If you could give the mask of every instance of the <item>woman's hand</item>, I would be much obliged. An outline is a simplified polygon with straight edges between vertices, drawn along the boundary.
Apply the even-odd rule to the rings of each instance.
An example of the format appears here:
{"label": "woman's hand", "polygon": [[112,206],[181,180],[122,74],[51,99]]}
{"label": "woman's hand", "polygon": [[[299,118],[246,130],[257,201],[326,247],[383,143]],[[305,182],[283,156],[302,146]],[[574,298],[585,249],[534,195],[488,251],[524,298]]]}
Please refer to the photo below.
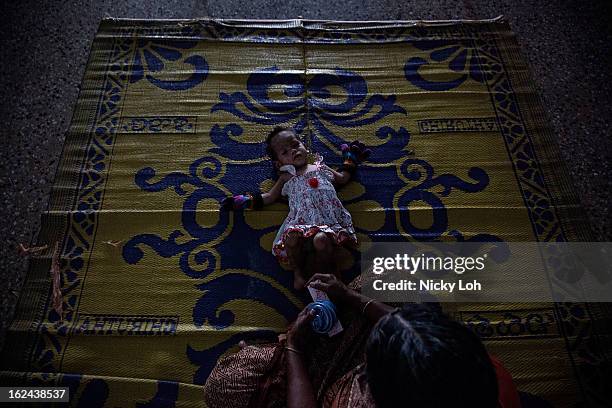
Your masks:
{"label": "woman's hand", "polygon": [[315,311],[304,308],[290,327],[286,336],[287,346],[297,349],[299,351],[303,351],[307,339],[311,332],[310,324],[315,316]]}
{"label": "woman's hand", "polygon": [[333,301],[337,303],[347,303],[357,294],[346,286],[343,282],[336,278],[336,276],[331,274],[323,274],[317,273],[312,276],[307,283],[307,285],[315,289],[321,290],[327,294],[331,299]]}
{"label": "woman's hand", "polygon": [[307,285],[323,291],[328,294],[331,299],[336,303],[342,303],[357,312],[365,315],[368,320],[373,324],[377,322],[384,315],[394,310],[393,308],[381,302],[375,301],[349,288],[342,282],[333,275],[320,274],[316,274],[308,281]]}

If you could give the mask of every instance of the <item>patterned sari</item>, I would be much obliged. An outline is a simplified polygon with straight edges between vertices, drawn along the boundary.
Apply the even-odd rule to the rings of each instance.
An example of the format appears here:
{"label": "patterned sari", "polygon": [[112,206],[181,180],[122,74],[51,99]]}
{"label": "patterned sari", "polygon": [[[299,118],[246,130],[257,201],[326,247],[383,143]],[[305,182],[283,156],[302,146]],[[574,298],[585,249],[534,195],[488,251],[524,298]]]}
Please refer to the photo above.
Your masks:
{"label": "patterned sari", "polygon": [[[345,327],[344,331],[335,337],[313,336],[312,341],[305,350],[306,362],[317,399],[318,405],[324,408],[363,408],[376,407],[365,376],[365,346],[372,327],[364,317],[353,312],[340,310],[340,319]],[[284,347],[284,336],[280,335],[278,343],[248,346],[235,353],[221,358],[213,370],[205,385],[205,398],[208,406],[218,408],[228,407],[235,408],[278,408],[286,406],[286,351]],[[510,374],[498,359],[491,355],[491,360],[496,371],[498,382],[500,408],[521,408],[519,394]],[[348,286],[354,290],[361,290],[361,275]]]}
{"label": "patterned sari", "polygon": [[[306,361],[319,406],[339,408],[350,407],[373,407],[374,404],[368,389],[364,371],[365,345],[372,326],[363,317],[349,311],[340,311],[340,319],[346,329],[337,336],[330,338],[313,334],[312,339],[305,351]],[[204,393],[207,404],[212,407],[253,408],[274,408],[286,406],[286,352],[282,335],[278,343],[248,346],[235,353],[221,358],[207,380]],[[356,289],[360,286],[358,277],[349,287]]]}

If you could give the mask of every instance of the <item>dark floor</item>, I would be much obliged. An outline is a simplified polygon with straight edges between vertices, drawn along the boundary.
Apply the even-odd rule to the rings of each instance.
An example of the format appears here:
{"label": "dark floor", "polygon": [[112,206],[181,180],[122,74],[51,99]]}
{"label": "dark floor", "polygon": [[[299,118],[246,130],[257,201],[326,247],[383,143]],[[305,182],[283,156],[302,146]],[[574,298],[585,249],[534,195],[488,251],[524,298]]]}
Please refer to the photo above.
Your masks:
{"label": "dark floor", "polygon": [[612,33],[607,27],[612,8],[606,1],[451,0],[389,0],[377,2],[316,0],[299,2],[275,0],[259,0],[246,3],[242,0],[130,1],[89,0],[53,2],[25,1],[2,5],[0,32],[1,87],[3,95],[1,109],[0,191],[2,210],[0,226],[3,236],[0,266],[0,347],[23,282],[27,265],[26,259],[17,256],[18,243],[29,243],[39,229],[41,213],[45,210],[55,170],[77,97],[89,49],[101,18],[106,16],[138,18],[297,18],[349,20],[472,19],[490,18],[503,14],[511,24],[530,66],[577,191],[590,220],[596,239],[609,242],[612,237],[610,210],[612,183],[612,155],[610,62]]}

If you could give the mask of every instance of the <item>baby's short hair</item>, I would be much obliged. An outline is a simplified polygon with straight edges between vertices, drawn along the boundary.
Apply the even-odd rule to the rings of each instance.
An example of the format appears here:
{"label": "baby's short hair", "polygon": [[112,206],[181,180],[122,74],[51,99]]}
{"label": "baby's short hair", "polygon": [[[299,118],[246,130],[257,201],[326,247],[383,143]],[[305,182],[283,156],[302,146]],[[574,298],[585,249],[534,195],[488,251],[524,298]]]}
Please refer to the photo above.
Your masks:
{"label": "baby's short hair", "polygon": [[281,132],[287,130],[292,131],[295,135],[295,131],[290,127],[276,126],[267,136],[265,141],[266,145],[266,151],[269,157],[273,160],[277,160],[276,152],[272,149],[271,143],[272,139]]}

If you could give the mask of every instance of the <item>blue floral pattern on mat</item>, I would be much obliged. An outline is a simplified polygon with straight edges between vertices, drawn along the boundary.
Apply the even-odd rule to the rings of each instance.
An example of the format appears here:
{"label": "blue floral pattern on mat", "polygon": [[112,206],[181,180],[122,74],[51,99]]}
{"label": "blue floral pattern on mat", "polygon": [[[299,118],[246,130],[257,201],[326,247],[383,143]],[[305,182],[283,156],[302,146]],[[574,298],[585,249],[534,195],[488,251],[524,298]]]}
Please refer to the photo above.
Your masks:
{"label": "blue floral pattern on mat", "polygon": [[[65,313],[62,320],[47,304],[43,321],[35,328],[39,334],[32,350],[30,363],[35,370],[54,372],[62,369],[58,362],[65,351],[69,332],[78,304],[78,296],[85,273],[83,266],[88,260],[113,143],[116,135],[121,104],[128,82],[134,84],[144,79],[158,88],[173,91],[190,89],[203,83],[208,74],[208,63],[202,55],[184,55],[197,44],[198,38],[155,41],[137,37],[115,40],[109,61],[110,70],[102,89],[78,187],[78,196],[70,213],[70,223],[62,243],[62,287]],[[300,75],[282,73],[274,66],[255,72],[247,85],[247,93],[220,94],[220,102],[210,111],[228,112],[241,120],[272,126],[278,124],[293,124],[311,143],[332,157],[338,153],[332,149],[342,140],[332,127],[349,129],[366,123],[380,125],[375,133],[390,151],[406,149],[410,137],[405,128],[394,129],[384,124],[384,118],[391,114],[407,114],[394,98],[373,95],[368,98],[367,83],[355,73],[337,68],[333,72],[305,79]],[[427,30],[398,31],[393,34],[393,41],[404,41],[430,53],[425,57],[409,58],[404,67],[406,81],[422,89],[440,91],[455,89],[470,79],[488,85],[500,129],[516,172],[537,239],[544,241],[563,241],[565,237],[556,214],[550,193],[546,187],[530,135],[526,132],[514,91],[506,74],[494,39],[484,38],[474,32],[474,41],[448,40],[435,41],[418,39],[435,34],[433,27],[429,35]],[[244,234],[253,232],[241,215],[235,215],[232,231],[218,248],[208,244],[230,220],[221,216],[218,225],[208,228],[198,225],[193,212],[201,200],[227,194],[206,181],[218,175],[217,166],[220,157],[236,161],[260,158],[262,153],[260,146],[238,141],[244,129],[236,122],[221,126],[215,123],[209,135],[217,147],[206,156],[194,161],[188,171],[173,173],[153,182],[156,172],[150,167],[141,169],[135,177],[136,186],[152,193],[170,190],[185,197],[181,227],[165,238],[150,234],[138,235],[125,245],[124,256],[127,263],[138,263],[143,257],[142,245],[152,248],[162,257],[178,256],[181,271],[192,278],[209,277],[215,250],[224,253],[228,241],[237,242]],[[424,239],[434,239],[442,233],[463,241],[461,231],[446,231],[441,197],[455,189],[474,192],[485,189],[489,178],[482,169],[469,169],[467,182],[455,175],[436,175],[429,164],[415,157],[404,160],[398,175],[419,183],[396,196],[398,202],[407,207],[413,200],[424,199],[438,215],[429,229],[417,229],[406,217],[396,226]],[[194,307],[194,322],[198,325],[209,323],[215,330],[230,327],[234,320],[232,310],[220,310],[225,302],[238,296],[262,299],[289,319],[299,310],[294,303],[282,301],[283,295],[266,281],[242,273],[237,269],[199,286],[199,290],[226,288],[227,284],[239,286],[247,284],[252,292],[243,295],[233,292],[210,299],[201,298]],[[206,350],[186,349],[189,358],[197,367],[193,383],[202,384],[219,356],[242,339],[272,338],[274,332],[257,330],[234,335]],[[590,357],[591,352],[575,331],[589,319],[583,305],[558,305],[563,331],[576,336],[570,348]],[[453,77],[439,83],[421,75],[421,68],[434,63],[445,63]],[[174,81],[162,78],[168,64],[190,65],[191,75],[185,80]],[[336,105],[326,101],[330,84],[338,86],[353,98]],[[104,401],[109,393],[105,382],[89,382],[87,395],[95,395],[98,401]],[[282,86],[289,101],[279,103],[266,96],[271,86]],[[274,259],[264,255],[247,266],[250,270],[264,271]],[[254,36],[270,42],[287,42],[287,38],[278,36],[278,32],[252,32]],[[359,36],[344,34],[325,38],[330,42],[360,42]],[[163,399],[174,394],[175,385],[159,383],[158,395]],[[259,244],[242,243],[241,250],[262,252]],[[270,271],[267,276],[287,286],[288,282],[276,271]],[[386,163],[390,158],[373,153],[373,163]],[[224,259],[225,267],[239,268],[234,259]],[[391,219],[386,219],[382,230],[395,227]],[[454,37],[465,38],[465,33],[455,29]],[[496,240],[484,234],[471,239]],[[239,167],[234,164],[224,170],[229,174]],[[179,244],[177,239],[188,235],[192,239]],[[306,82],[312,92],[305,98]],[[184,188],[188,185],[195,189],[190,193]],[[206,162],[212,167],[199,167]],[[292,36],[287,29],[283,35]],[[234,153],[238,145],[241,153]]]}
{"label": "blue floral pattern on mat", "polygon": [[[184,51],[193,48],[198,44],[198,40],[173,40],[163,39],[137,38],[131,74],[129,79],[131,83],[135,83],[144,78],[153,85],[164,90],[175,91],[187,90],[200,84],[207,78],[209,67],[207,61],[203,56],[195,54],[184,58]],[[169,63],[179,63],[177,62],[191,66],[193,70],[189,78],[182,80],[164,80],[159,77]],[[197,34],[193,32],[190,27],[186,27],[183,31],[185,36]]]}

